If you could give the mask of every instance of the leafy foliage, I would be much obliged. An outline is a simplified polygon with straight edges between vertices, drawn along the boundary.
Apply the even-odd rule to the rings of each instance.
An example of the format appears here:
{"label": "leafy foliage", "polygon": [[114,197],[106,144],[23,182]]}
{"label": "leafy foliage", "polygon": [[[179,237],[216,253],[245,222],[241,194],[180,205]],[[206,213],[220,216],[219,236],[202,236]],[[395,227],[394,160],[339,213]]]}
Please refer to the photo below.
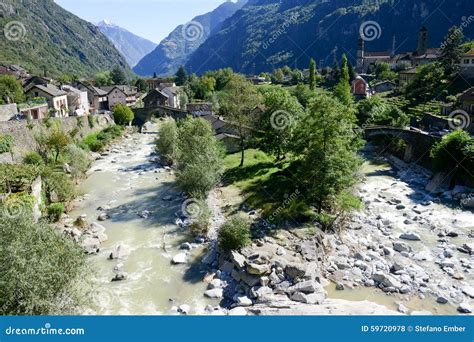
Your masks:
{"label": "leafy foliage", "polygon": [[113,111],[115,122],[119,125],[127,125],[132,122],[134,118],[134,114],[132,110],[127,106],[122,104],[118,104],[114,106]]}
{"label": "leafy foliage", "polygon": [[11,153],[13,148],[13,137],[9,135],[0,135],[0,154],[5,153]]}
{"label": "leafy foliage", "polygon": [[65,211],[65,207],[64,204],[60,203],[54,203],[50,205],[47,210],[49,220],[52,222],[58,222],[61,216]]}
{"label": "leafy foliage", "polygon": [[177,154],[178,132],[178,128],[174,119],[168,119],[162,124],[159,130],[159,135],[156,144],[157,149],[161,156],[163,160],[170,165],[174,164],[176,160]]}
{"label": "leafy foliage", "polygon": [[225,223],[220,229],[218,233],[218,243],[221,250],[226,251],[238,250],[244,247],[249,244],[251,240],[250,229],[250,225],[247,219],[241,216],[234,216]]}
{"label": "leafy foliage", "polygon": [[3,100],[3,102],[8,104],[11,103],[20,103],[24,101],[24,95],[23,88],[20,82],[14,76],[6,75],[0,75],[0,100]]}

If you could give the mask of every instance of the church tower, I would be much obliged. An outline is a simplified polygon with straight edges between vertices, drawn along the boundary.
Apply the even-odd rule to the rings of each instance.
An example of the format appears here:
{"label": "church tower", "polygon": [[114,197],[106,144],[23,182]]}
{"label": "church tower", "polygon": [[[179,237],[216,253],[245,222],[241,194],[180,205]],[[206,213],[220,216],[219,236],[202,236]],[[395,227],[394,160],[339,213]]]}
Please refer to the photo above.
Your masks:
{"label": "church tower", "polygon": [[358,41],[357,56],[357,72],[361,73],[364,72],[364,57],[365,43],[363,38],[361,37],[360,36]]}
{"label": "church tower", "polygon": [[428,30],[424,25],[419,32],[419,36],[418,43],[416,53],[418,56],[423,55],[426,53],[428,46]]}

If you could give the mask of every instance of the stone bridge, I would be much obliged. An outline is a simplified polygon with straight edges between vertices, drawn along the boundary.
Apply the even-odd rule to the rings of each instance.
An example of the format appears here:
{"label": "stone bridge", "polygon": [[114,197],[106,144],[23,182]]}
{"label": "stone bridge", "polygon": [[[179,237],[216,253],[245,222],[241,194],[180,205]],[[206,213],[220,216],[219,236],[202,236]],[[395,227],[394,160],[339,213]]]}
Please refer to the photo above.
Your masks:
{"label": "stone bridge", "polygon": [[133,124],[137,126],[143,126],[146,122],[150,121],[154,117],[163,117],[168,116],[173,117],[176,121],[184,118],[188,115],[187,111],[166,106],[157,106],[159,107],[147,108],[139,108],[133,109],[135,117]]}
{"label": "stone bridge", "polygon": [[367,141],[377,137],[393,137],[401,139],[407,144],[407,148],[405,152],[405,161],[409,162],[415,160],[424,159],[429,156],[429,152],[435,143],[441,140],[441,138],[415,128],[410,127],[408,128],[401,128],[386,126],[364,127],[365,137]]}

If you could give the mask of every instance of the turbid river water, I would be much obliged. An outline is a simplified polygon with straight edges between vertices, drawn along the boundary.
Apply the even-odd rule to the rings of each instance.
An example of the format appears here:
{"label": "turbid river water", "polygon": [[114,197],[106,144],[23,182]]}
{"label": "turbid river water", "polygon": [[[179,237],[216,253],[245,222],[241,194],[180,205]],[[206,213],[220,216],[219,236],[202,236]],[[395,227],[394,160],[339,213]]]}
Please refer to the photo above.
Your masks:
{"label": "turbid river water", "polygon": [[[115,145],[110,153],[95,162],[86,181],[80,186],[85,196],[78,203],[73,217],[86,213],[89,221],[96,221],[101,209],[106,209],[110,218],[101,224],[106,228],[108,240],[103,243],[100,253],[88,259],[95,274],[93,281],[97,288],[96,305],[84,313],[89,314],[150,314],[177,314],[177,307],[183,304],[190,305],[190,314],[204,314],[206,305],[217,305],[218,301],[205,298],[203,294],[207,285],[202,280],[206,272],[199,261],[204,251],[198,244],[191,250],[187,265],[173,265],[170,260],[180,252],[179,247],[183,241],[192,241],[176,220],[183,201],[176,186],[172,172],[158,167],[155,161],[154,144],[155,134],[136,134]],[[378,172],[390,168],[386,165],[367,164],[365,170],[368,178],[361,186],[364,199],[373,199],[380,189],[391,189],[394,196],[405,196],[410,190],[407,184],[400,183],[395,187],[393,175]],[[352,290],[336,291],[332,286],[327,288],[330,297],[351,300],[369,300],[395,309],[401,297],[389,296],[375,288],[358,287]],[[436,304],[432,298],[420,299],[416,296],[403,302],[412,310],[425,310],[441,314],[456,314],[455,306]],[[432,209],[431,221],[439,215],[441,224],[458,214],[460,221],[473,219],[472,214],[462,214],[440,204]],[[432,233],[422,233],[423,242],[414,242],[414,248],[430,251],[436,247],[436,236]],[[123,259],[109,260],[109,255],[119,244],[131,250],[129,256]],[[367,207],[375,213],[382,211],[392,220],[398,221],[396,209],[385,207],[375,207],[371,204]],[[111,282],[117,267],[129,274],[125,281]],[[458,226],[461,231],[467,230],[468,224]],[[404,202],[418,200],[404,198]],[[472,278],[467,279],[472,283]]]}

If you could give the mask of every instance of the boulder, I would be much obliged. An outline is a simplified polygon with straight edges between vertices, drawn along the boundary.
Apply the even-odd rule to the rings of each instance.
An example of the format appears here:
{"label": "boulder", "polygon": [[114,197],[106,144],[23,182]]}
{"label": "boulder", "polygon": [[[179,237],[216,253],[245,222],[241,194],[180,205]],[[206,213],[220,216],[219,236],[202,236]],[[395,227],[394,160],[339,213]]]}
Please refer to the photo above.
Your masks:
{"label": "boulder", "polygon": [[102,233],[106,231],[106,228],[100,224],[96,222],[93,222],[90,226],[90,231],[94,233]]}
{"label": "boulder", "polygon": [[181,244],[180,247],[181,250],[190,250],[192,249],[192,245],[188,242],[185,242]]}
{"label": "boulder", "polygon": [[322,285],[315,281],[309,280],[308,281],[304,281],[296,284],[288,288],[287,291],[288,293],[301,292],[306,294],[318,292],[319,293],[324,292]]}
{"label": "boulder", "polygon": [[298,302],[308,304],[321,304],[325,299],[325,295],[324,293],[320,293],[306,294],[300,292],[296,292],[291,295],[290,300]]}
{"label": "boulder", "polygon": [[260,264],[251,263],[247,265],[247,271],[249,274],[256,275],[263,275],[270,274],[271,270],[270,266],[266,264],[258,265]]}
{"label": "boulder", "polygon": [[208,289],[211,289],[222,288],[222,281],[219,279],[213,279],[208,285]]}
{"label": "boulder", "polygon": [[403,252],[409,252],[411,251],[411,247],[407,244],[403,242],[394,242],[393,245],[393,249],[398,252],[402,253]]}
{"label": "boulder", "polygon": [[175,255],[172,260],[172,263],[176,265],[179,264],[186,264],[187,262],[187,255],[184,253],[180,253],[176,255]]}
{"label": "boulder", "polygon": [[109,259],[123,259],[127,258],[130,254],[130,249],[126,246],[122,244],[119,244],[111,253],[109,256]]}
{"label": "boulder", "polygon": [[420,235],[416,233],[412,232],[405,232],[407,233],[402,233],[399,237],[400,239],[412,241],[420,241],[421,239]]}
{"label": "boulder", "polygon": [[448,303],[448,299],[446,297],[442,296],[438,296],[436,300],[436,302],[440,304],[444,304]]}
{"label": "boulder", "polygon": [[474,288],[469,286],[463,286],[461,289],[463,293],[471,298],[474,298]]}
{"label": "boulder", "polygon": [[239,269],[244,269],[246,262],[246,261],[245,257],[241,254],[235,251],[232,251],[231,254],[231,259],[235,266]]}
{"label": "boulder", "polygon": [[251,306],[253,303],[251,299],[246,296],[236,296],[234,301],[240,306],[244,307],[249,306]]}
{"label": "boulder", "polygon": [[81,243],[81,247],[84,249],[87,254],[98,254],[100,250],[100,246],[101,244],[99,239],[97,238],[86,236]]}
{"label": "boulder", "polygon": [[448,191],[452,178],[452,173],[448,174],[443,172],[439,172],[434,175],[430,182],[426,185],[425,190],[433,194],[439,194]]}
{"label": "boulder", "polygon": [[181,314],[187,315],[190,311],[191,307],[190,306],[186,304],[183,304],[178,307],[178,312],[183,313]]}
{"label": "boulder", "polygon": [[98,220],[101,221],[106,221],[109,217],[107,213],[102,213],[98,216]]}
{"label": "boulder", "polygon": [[464,302],[460,304],[459,303],[458,309],[457,307],[458,312],[466,314],[471,313],[472,313],[472,309],[470,305],[468,303]]}
{"label": "boulder", "polygon": [[216,260],[217,256],[217,252],[214,248],[210,248],[206,254],[204,256],[201,261],[202,261],[203,264],[210,265]]}
{"label": "boulder", "polygon": [[399,289],[402,285],[398,279],[393,276],[392,275],[379,272],[373,274],[372,278],[375,282],[380,284],[384,287]]}
{"label": "boulder", "polygon": [[118,272],[111,281],[114,282],[122,281],[126,280],[128,276],[127,273],[123,272]]}
{"label": "boulder", "polygon": [[209,298],[216,299],[221,299],[223,296],[223,289],[217,288],[209,290],[208,290],[204,292],[204,295]]}
{"label": "boulder", "polygon": [[231,316],[247,316],[247,314],[248,314],[246,309],[242,307],[237,307],[230,310],[229,309],[228,315]]}
{"label": "boulder", "polygon": [[285,268],[285,272],[291,279],[301,278],[305,276],[307,269],[305,264],[303,263],[289,263]]}

